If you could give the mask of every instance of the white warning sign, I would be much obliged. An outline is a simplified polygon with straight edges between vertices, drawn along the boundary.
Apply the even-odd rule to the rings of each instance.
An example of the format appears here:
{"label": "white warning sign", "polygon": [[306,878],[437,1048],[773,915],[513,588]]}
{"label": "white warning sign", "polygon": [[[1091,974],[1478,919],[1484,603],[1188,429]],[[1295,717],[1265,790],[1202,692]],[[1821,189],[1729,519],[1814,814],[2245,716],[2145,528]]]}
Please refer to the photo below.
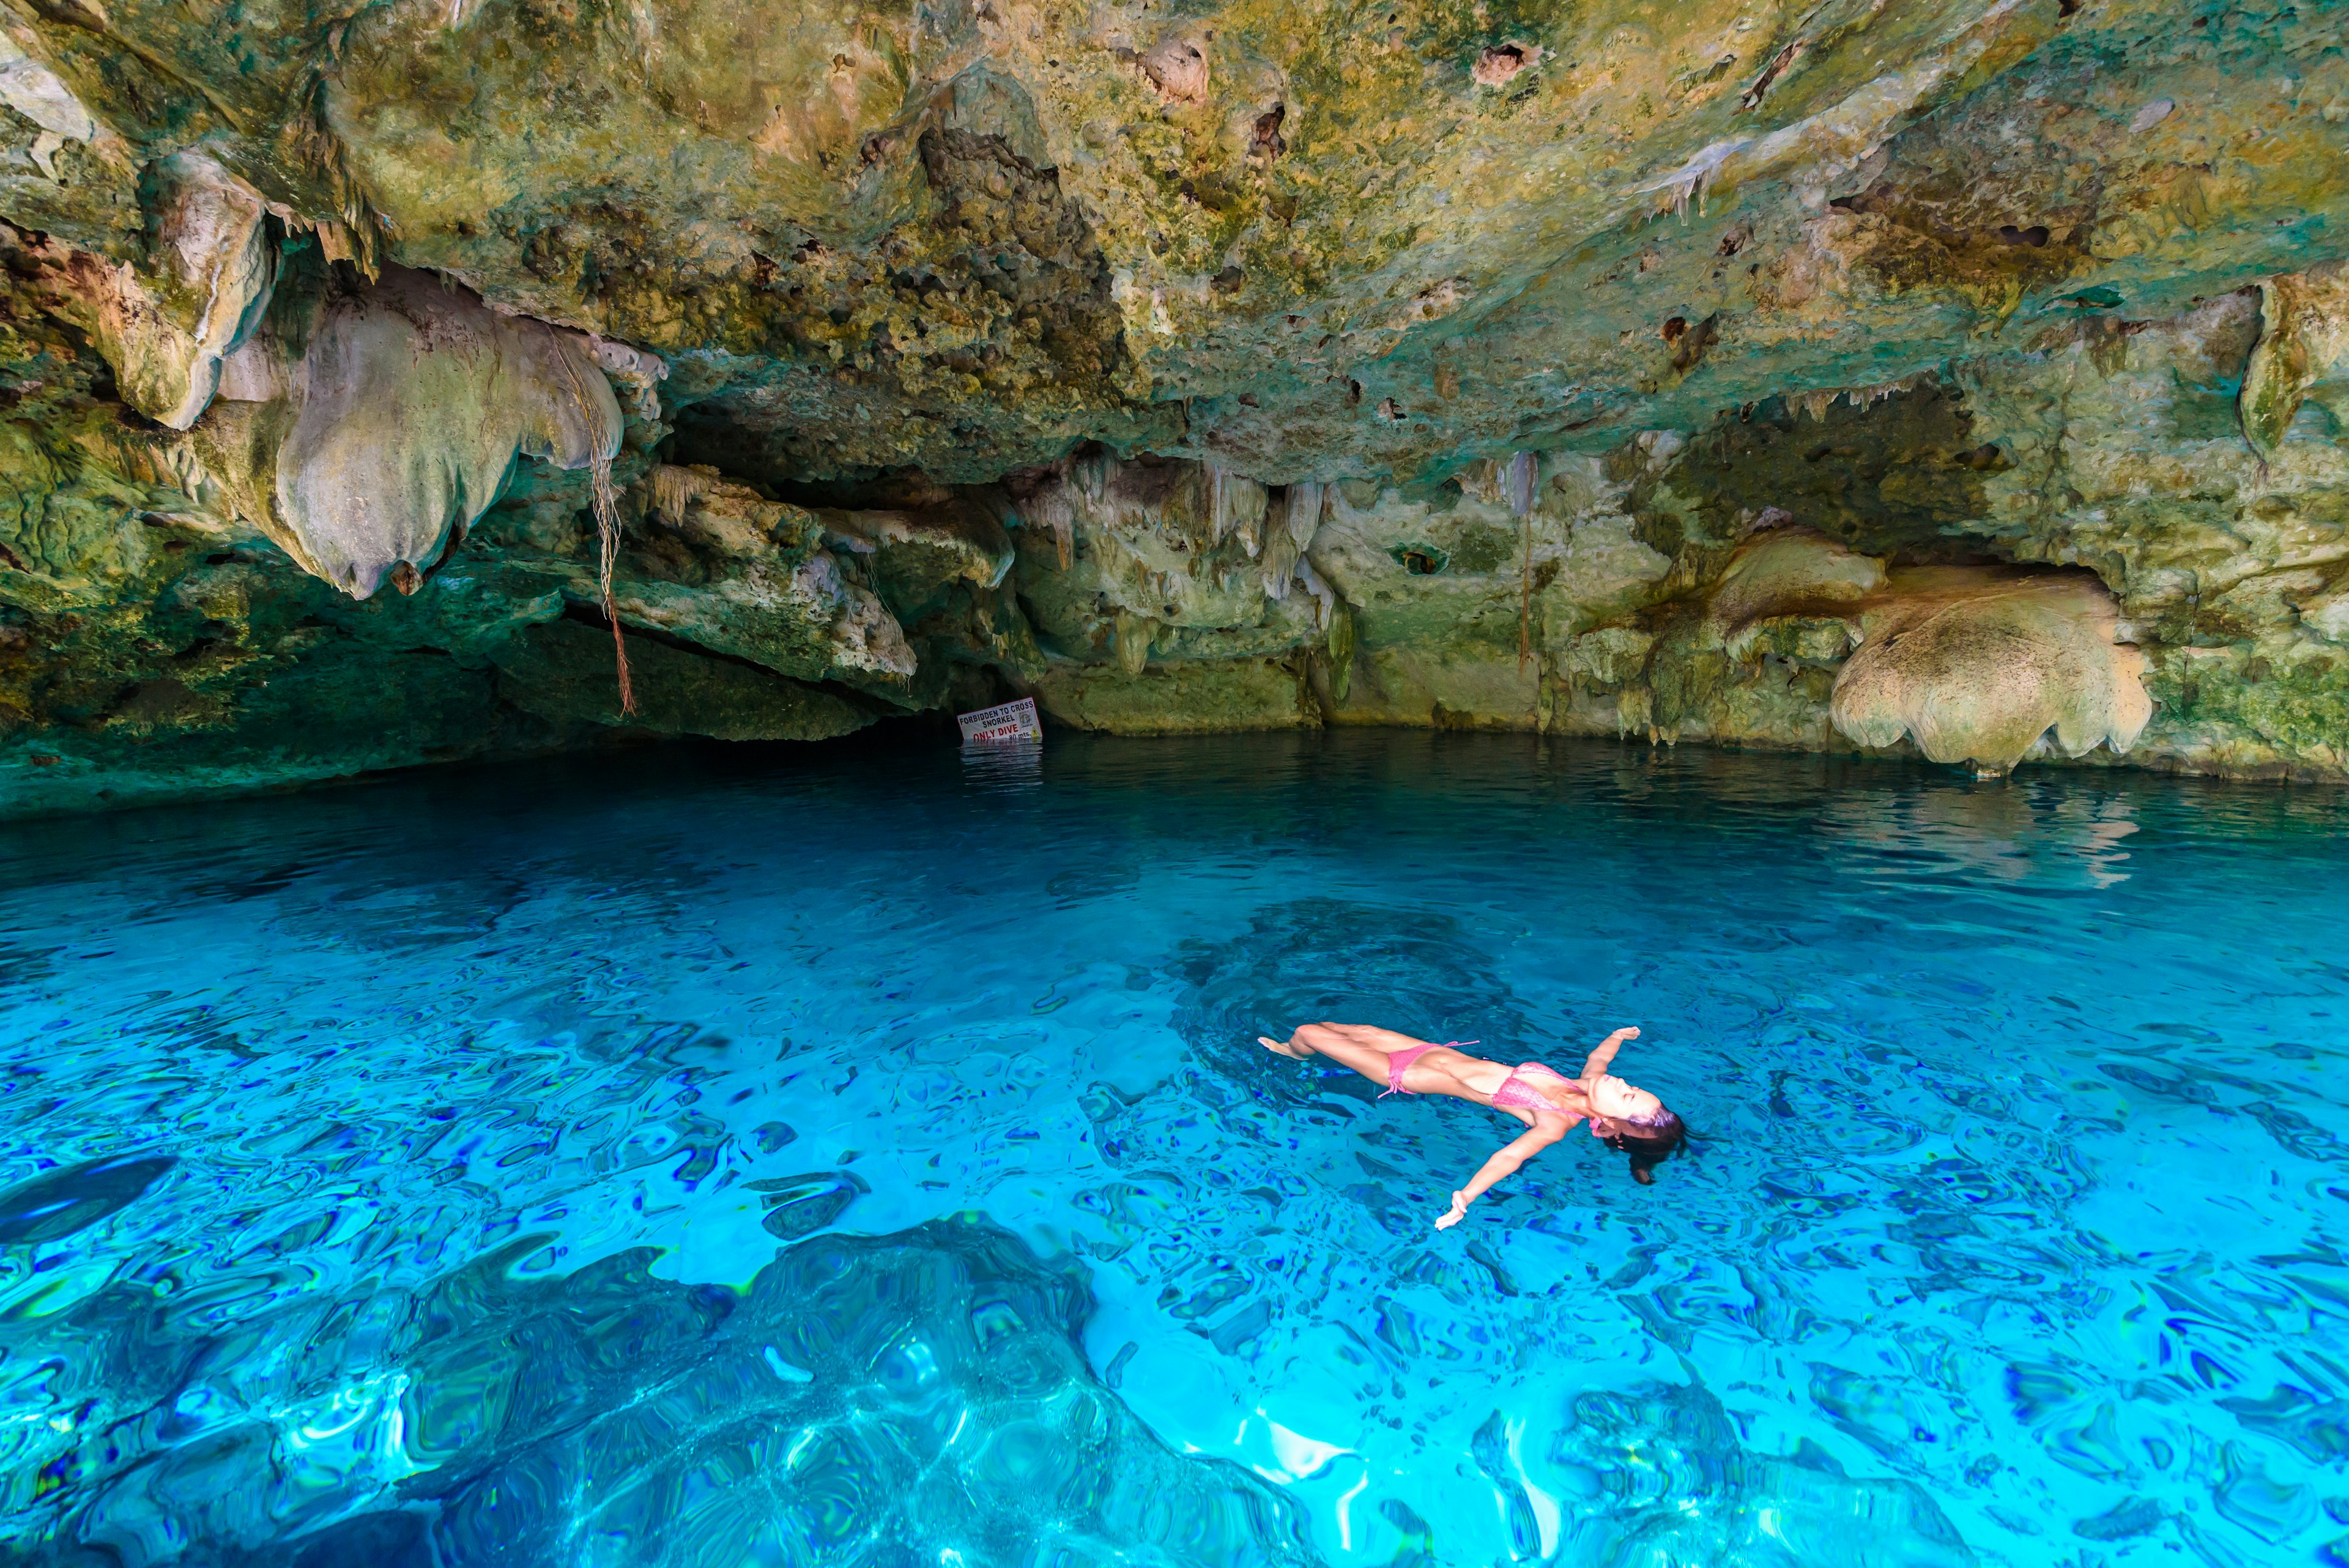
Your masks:
{"label": "white warning sign", "polygon": [[984,743],[1041,740],[1041,732],[1035,703],[1031,698],[1020,700],[957,716],[964,743]]}

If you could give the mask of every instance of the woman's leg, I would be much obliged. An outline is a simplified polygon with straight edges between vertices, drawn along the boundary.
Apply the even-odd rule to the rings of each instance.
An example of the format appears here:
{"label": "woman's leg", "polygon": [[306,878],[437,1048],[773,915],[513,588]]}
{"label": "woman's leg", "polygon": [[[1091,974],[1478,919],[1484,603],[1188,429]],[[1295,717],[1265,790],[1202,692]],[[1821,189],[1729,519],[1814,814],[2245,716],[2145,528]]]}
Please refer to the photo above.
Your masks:
{"label": "woman's leg", "polygon": [[1309,1024],[1299,1027],[1288,1041],[1278,1041],[1268,1036],[1258,1036],[1259,1044],[1275,1053],[1299,1060],[1305,1060],[1316,1054],[1317,1039],[1323,1032],[1319,1025]]}
{"label": "woman's leg", "polygon": [[1259,1036],[1259,1042],[1270,1050],[1302,1060],[1312,1055],[1325,1055],[1384,1085],[1387,1082],[1387,1058],[1392,1052],[1427,1044],[1399,1033],[1373,1028],[1337,1025],[1324,1023],[1301,1025],[1287,1043]]}

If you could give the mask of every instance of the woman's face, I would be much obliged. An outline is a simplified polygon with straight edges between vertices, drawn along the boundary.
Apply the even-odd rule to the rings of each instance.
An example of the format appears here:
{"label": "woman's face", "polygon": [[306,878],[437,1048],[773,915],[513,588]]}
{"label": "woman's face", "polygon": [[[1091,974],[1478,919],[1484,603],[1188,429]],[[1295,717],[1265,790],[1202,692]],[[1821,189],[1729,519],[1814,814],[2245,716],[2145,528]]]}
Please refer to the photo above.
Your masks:
{"label": "woman's face", "polygon": [[1597,1116],[1611,1120],[1644,1122],[1651,1118],[1662,1108],[1661,1101],[1653,1095],[1631,1085],[1618,1077],[1609,1075],[1601,1076],[1588,1092],[1588,1103]]}

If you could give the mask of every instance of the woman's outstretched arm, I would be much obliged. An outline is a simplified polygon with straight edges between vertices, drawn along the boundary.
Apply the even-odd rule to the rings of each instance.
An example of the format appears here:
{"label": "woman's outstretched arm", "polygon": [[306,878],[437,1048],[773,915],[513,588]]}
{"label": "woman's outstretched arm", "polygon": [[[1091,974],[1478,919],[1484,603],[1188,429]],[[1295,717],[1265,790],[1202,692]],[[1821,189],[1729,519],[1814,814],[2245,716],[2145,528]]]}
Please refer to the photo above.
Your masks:
{"label": "woman's outstretched arm", "polygon": [[1578,1081],[1587,1085],[1605,1073],[1624,1042],[1639,1036],[1640,1032],[1637,1026],[1626,1026],[1609,1034],[1587,1059]]}
{"label": "woman's outstretched arm", "polygon": [[1544,1116],[1534,1127],[1491,1156],[1464,1189],[1452,1194],[1452,1209],[1433,1221],[1436,1229],[1448,1229],[1464,1217],[1466,1207],[1499,1181],[1518,1170],[1527,1159],[1559,1139],[1573,1124],[1567,1119]]}

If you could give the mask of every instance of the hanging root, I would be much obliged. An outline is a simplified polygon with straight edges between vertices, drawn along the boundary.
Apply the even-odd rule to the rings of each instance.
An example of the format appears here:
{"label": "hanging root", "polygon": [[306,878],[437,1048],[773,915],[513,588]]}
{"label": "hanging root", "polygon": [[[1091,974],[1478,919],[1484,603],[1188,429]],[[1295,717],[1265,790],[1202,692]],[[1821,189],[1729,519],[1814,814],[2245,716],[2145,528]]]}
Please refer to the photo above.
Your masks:
{"label": "hanging root", "polygon": [[616,671],[622,717],[633,716],[636,711],[624,634],[614,595],[613,574],[620,540],[620,523],[616,492],[612,483],[610,459],[602,454],[595,431],[594,408],[567,355],[559,358],[571,383],[572,394],[587,434],[591,487],[591,507],[599,535],[599,585],[601,606],[610,626],[615,644]]}
{"label": "hanging root", "polygon": [[636,711],[624,633],[614,598],[613,572],[619,543],[619,519],[609,460],[598,454],[591,457],[591,498],[599,535],[599,585],[602,607],[611,628],[615,647],[616,670],[622,717],[632,716]]}
{"label": "hanging root", "polygon": [[620,497],[611,488],[611,462],[595,436],[595,404],[587,401],[587,391],[568,355],[558,355],[565,376],[571,383],[571,401],[579,406],[580,426],[587,434],[587,500],[595,513],[595,529],[601,550],[596,566],[596,586],[604,596],[604,618],[611,621],[611,664],[620,681],[620,717],[626,720],[636,711],[636,690],[627,682],[627,639],[620,630],[620,607],[611,600],[611,566],[620,556]]}

